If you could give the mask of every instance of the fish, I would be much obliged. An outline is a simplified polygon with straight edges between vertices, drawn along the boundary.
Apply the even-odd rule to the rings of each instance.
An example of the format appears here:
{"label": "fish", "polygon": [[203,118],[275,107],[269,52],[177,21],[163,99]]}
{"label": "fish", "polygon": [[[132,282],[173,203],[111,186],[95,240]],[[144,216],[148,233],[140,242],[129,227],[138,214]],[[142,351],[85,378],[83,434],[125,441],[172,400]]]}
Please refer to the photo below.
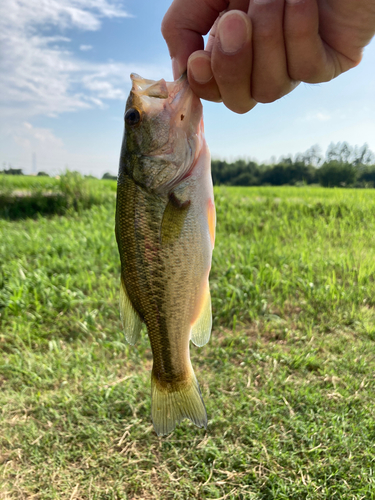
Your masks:
{"label": "fish", "polygon": [[153,425],[157,435],[168,435],[183,419],[188,418],[197,426],[207,428],[207,415],[200,388],[190,360],[190,340],[197,346],[204,346],[211,336],[212,318],[209,275],[215,238],[216,217],[210,165],[210,153],[205,139],[201,101],[190,88],[186,75],[173,82],[147,80],[136,74],[131,74],[132,86],[126,105],[124,119],[125,123],[118,175],[115,230],[121,263],[120,312],[125,338],[129,344],[135,345],[141,334],[142,324],[146,326],[153,356],[151,379],[151,413]]}

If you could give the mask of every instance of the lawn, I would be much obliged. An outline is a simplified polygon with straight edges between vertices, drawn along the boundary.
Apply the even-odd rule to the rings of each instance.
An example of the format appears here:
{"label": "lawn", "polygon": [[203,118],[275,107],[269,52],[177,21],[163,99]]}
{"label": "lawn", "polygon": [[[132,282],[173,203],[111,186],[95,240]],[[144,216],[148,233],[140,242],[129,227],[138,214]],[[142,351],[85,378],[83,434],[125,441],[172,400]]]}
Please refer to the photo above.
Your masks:
{"label": "lawn", "polygon": [[282,500],[375,499],[375,199],[372,190],[328,189],[309,187],[216,188],[217,236],[210,279],[214,322],[211,341],[202,348],[191,347],[192,362],[201,387],[208,414],[207,432],[185,421],[168,437],[157,438],[150,419],[150,370],[153,362],[146,334],[135,348],[127,345],[121,332],[118,307],[120,267],[114,234],[114,181],[89,181],[104,193],[99,203],[69,208],[63,215],[0,221],[0,499],[80,500],[149,499],[223,499]]}

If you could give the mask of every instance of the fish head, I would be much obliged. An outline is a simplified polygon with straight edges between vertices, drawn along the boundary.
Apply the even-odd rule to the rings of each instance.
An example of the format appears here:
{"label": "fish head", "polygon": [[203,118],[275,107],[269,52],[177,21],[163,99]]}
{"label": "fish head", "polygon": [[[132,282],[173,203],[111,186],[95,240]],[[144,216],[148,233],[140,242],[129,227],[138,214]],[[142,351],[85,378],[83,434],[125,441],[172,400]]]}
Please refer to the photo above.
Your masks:
{"label": "fish head", "polygon": [[202,105],[199,99],[191,90],[185,75],[173,82],[147,80],[132,73],[132,88],[126,105],[125,116],[125,130],[121,154],[119,183],[123,172],[131,176],[135,182],[146,189],[160,193],[167,193],[189,175],[199,154],[203,139]]}

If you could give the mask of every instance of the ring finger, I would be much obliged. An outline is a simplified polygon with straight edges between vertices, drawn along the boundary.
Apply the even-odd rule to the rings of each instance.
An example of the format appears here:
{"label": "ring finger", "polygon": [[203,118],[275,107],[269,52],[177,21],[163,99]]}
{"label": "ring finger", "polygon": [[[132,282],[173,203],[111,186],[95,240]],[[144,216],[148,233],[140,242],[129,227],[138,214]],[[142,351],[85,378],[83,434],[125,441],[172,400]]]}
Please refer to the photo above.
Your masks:
{"label": "ring finger", "polygon": [[288,70],[283,31],[284,0],[251,0],[248,12],[252,22],[253,35],[252,36],[253,41],[252,88],[252,95],[258,102],[267,103],[272,102],[288,93],[296,86],[297,82],[292,82],[288,74]]}

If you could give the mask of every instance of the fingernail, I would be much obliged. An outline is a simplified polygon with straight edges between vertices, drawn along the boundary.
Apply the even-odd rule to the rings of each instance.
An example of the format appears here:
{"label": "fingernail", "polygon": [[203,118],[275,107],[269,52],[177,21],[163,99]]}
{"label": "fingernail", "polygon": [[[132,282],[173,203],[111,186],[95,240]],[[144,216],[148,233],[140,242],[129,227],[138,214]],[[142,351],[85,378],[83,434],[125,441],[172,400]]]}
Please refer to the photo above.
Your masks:
{"label": "fingernail", "polygon": [[178,61],[176,58],[172,58],[172,69],[174,80],[176,80],[182,75],[185,70],[185,69],[182,70]]}
{"label": "fingernail", "polygon": [[268,4],[274,2],[274,0],[254,0],[255,5],[256,4],[260,4],[262,5],[264,4]]}
{"label": "fingernail", "polygon": [[285,1],[289,4],[291,4],[293,5],[301,2],[304,0],[287,0]]}
{"label": "fingernail", "polygon": [[195,81],[200,84],[205,84],[209,82],[213,77],[211,66],[211,62],[209,58],[200,56],[191,56],[188,62],[189,72]]}
{"label": "fingernail", "polygon": [[233,54],[240,50],[247,40],[248,32],[247,25],[241,14],[227,12],[220,20],[217,29],[217,33],[222,51],[228,54]]}

